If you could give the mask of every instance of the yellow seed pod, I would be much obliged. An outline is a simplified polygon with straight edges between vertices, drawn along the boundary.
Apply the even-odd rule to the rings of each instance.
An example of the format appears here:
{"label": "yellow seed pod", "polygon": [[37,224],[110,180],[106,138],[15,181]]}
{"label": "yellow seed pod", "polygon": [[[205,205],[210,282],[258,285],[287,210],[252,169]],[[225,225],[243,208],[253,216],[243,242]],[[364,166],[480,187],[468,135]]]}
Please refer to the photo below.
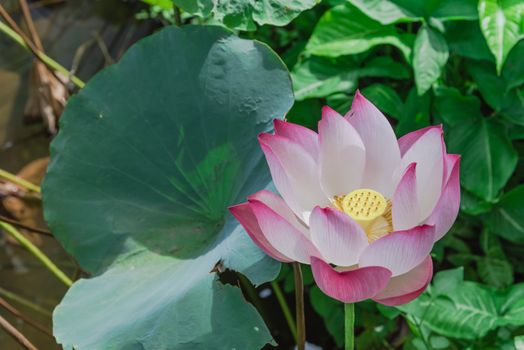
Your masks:
{"label": "yellow seed pod", "polygon": [[386,212],[388,205],[387,200],[379,192],[369,189],[358,189],[344,196],[340,204],[342,210],[358,222],[370,222],[381,216]]}

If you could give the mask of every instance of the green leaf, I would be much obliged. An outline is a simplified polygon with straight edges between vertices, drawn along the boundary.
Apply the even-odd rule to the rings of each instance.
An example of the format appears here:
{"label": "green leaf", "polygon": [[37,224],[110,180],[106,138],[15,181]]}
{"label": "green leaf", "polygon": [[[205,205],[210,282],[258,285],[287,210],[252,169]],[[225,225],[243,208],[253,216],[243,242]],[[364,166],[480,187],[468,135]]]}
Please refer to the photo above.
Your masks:
{"label": "green leaf", "polygon": [[352,57],[335,58],[317,57],[309,57],[295,66],[292,71],[293,86],[296,99],[300,101],[308,98],[317,97],[324,97],[337,92],[353,92],[356,88],[359,75],[359,62]]}
{"label": "green leaf", "polygon": [[334,94],[327,97],[326,99],[327,105],[336,110],[339,114],[344,115],[349,111],[351,106],[352,102],[354,96],[352,96],[342,93],[337,93],[339,94]]}
{"label": "green leaf", "polygon": [[506,287],[513,283],[513,270],[511,264],[507,260],[503,259],[488,257],[482,257],[477,260],[477,267],[479,275],[483,282],[491,286],[498,287]]}
{"label": "green leaf", "polygon": [[61,129],[51,146],[52,159],[43,186],[46,219],[55,236],[86,270],[92,272],[95,277],[76,282],[54,312],[54,336],[65,348],[86,349],[214,349],[222,348],[258,349],[271,340],[271,336],[255,309],[244,300],[239,289],[219,282],[216,272],[227,268],[241,272],[257,285],[273,278],[278,274],[278,264],[260,251],[228,212],[227,206],[243,201],[248,194],[267,186],[270,180],[263,156],[256,141],[257,133],[271,130],[272,119],[285,115],[293,101],[289,75],[283,63],[266,45],[239,38],[219,27],[185,26],[181,28],[169,27],[139,42],[117,63],[97,75],[75,96],[70,99],[61,120]]}
{"label": "green leaf", "polygon": [[319,99],[308,99],[300,101],[296,101],[291,110],[287,113],[286,118],[288,121],[297,124],[302,125],[316,131],[318,126],[318,122],[321,118],[321,112],[323,104],[321,103]]}
{"label": "green leaf", "polygon": [[517,350],[524,350],[524,335],[522,335],[514,338],[514,345],[516,349]]}
{"label": "green leaf", "polygon": [[452,21],[465,20],[474,21],[478,19],[477,4],[477,0],[463,0],[459,1],[453,0],[438,0],[434,1],[426,1],[426,16],[436,18],[445,21]]}
{"label": "green leaf", "polygon": [[491,107],[497,111],[501,111],[506,92],[506,83],[503,78],[496,75],[495,69],[494,65],[489,62],[480,62],[470,61],[468,65],[468,70],[471,75],[477,84],[479,90],[485,100]]}
{"label": "green leaf", "polygon": [[514,326],[520,326],[524,325],[524,283],[520,283],[514,285],[507,289],[496,294],[497,307],[500,318],[498,321],[499,326],[513,325]]}
{"label": "green leaf", "polygon": [[393,1],[383,0],[349,0],[350,2],[369,17],[374,19],[385,25],[400,22],[412,22],[421,20],[422,18],[414,13],[413,13],[407,8],[398,4]]}
{"label": "green leaf", "polygon": [[283,26],[287,24],[302,12],[315,6],[318,0],[267,0],[263,1],[251,0],[238,0],[230,1],[208,0],[172,0],[175,4],[185,11],[203,18],[212,17],[216,20],[233,29],[246,30],[256,30],[255,22],[260,25],[267,24],[277,26]]}
{"label": "green leaf", "polygon": [[524,85],[524,60],[521,58],[524,57],[524,40],[523,40],[518,42],[510,52],[507,58],[502,71],[502,76],[506,84],[506,89],[508,90]]}
{"label": "green leaf", "polygon": [[461,173],[468,176],[461,176],[461,182],[464,188],[483,199],[493,201],[504,186],[515,169],[517,162],[517,154],[508,137],[504,126],[493,120],[481,118],[474,121],[461,123],[452,128],[448,134],[448,145],[450,152],[462,154]]}
{"label": "green leaf", "polygon": [[482,95],[488,104],[498,113],[499,113],[507,119],[515,124],[524,125],[524,87],[509,89],[522,81],[522,68],[518,67],[521,63],[512,53],[508,59],[508,70],[504,69],[502,76],[497,76],[494,64],[487,62],[479,62],[473,61],[469,62],[468,67],[469,72],[474,79]]}
{"label": "green leaf", "polygon": [[492,203],[486,201],[466,190],[462,189],[461,192],[461,210],[468,214],[473,216],[485,213],[491,210],[492,206]]}
{"label": "green leaf", "polygon": [[381,111],[398,120],[402,117],[404,103],[395,91],[390,87],[388,85],[377,83],[362,89],[362,94],[369,100],[378,107]]}
{"label": "green leaf", "polygon": [[410,61],[411,49],[413,41],[413,35],[407,34],[400,34],[394,26],[385,26],[378,22],[366,16],[359,10],[348,3],[334,7],[327,11],[321,18],[315,28],[306,48],[307,53],[320,56],[336,57],[364,52],[375,46],[387,44],[397,47],[402,53],[408,62]]}
{"label": "green leaf", "polygon": [[446,124],[453,126],[460,123],[474,121],[481,117],[480,101],[475,95],[463,95],[456,88],[440,86],[434,90],[435,96],[435,106],[437,113],[443,120]]}
{"label": "green leaf", "polygon": [[421,96],[418,95],[415,86],[409,92],[408,96],[405,102],[402,115],[396,127],[396,132],[399,137],[413,131],[425,127],[429,125],[430,101],[429,92]]}
{"label": "green leaf", "polygon": [[463,268],[453,269],[436,273],[433,285],[419,297],[406,305],[396,307],[411,316],[416,317],[423,327],[427,327],[431,330],[443,336],[464,339],[479,339],[499,324],[499,311],[492,290],[480,284],[462,280],[463,274]]}
{"label": "green leaf", "polygon": [[448,337],[463,339],[477,339],[482,337],[497,325],[498,315],[494,300],[489,289],[479,284],[472,282],[462,282],[445,296],[440,296],[433,298],[426,293],[411,303],[399,307],[399,309],[422,320],[422,324],[438,334]]}
{"label": "green leaf", "polygon": [[447,61],[449,54],[447,44],[442,34],[426,25],[424,25],[418,32],[415,42],[414,49],[413,65],[417,90],[419,95],[423,95],[426,91],[430,89],[433,84],[440,76],[443,68]]}
{"label": "green leaf", "polygon": [[513,283],[513,269],[506,257],[499,239],[492,233],[488,230],[484,229],[481,235],[481,246],[486,256],[477,259],[477,266],[479,274],[483,282],[494,287],[499,288],[507,287]]}
{"label": "green leaf", "polygon": [[445,37],[450,49],[450,51],[456,53],[461,56],[479,60],[494,60],[494,57],[486,43],[485,39],[482,34],[479,23],[478,21],[450,21],[445,24],[446,31],[445,32]]}
{"label": "green leaf", "polygon": [[497,74],[501,72],[504,62],[510,51],[517,42],[524,37],[524,3],[520,0],[480,0],[478,6],[479,15],[481,28],[488,45],[496,60]]}
{"label": "green leaf", "polygon": [[435,18],[441,20],[475,20],[478,18],[476,0],[463,0],[459,1],[453,0],[424,1],[410,0],[349,0],[352,4],[356,6],[367,15],[383,24],[390,24],[400,22],[407,22],[420,21],[424,18]]}
{"label": "green leaf", "polygon": [[323,294],[318,287],[315,286],[310,289],[310,302],[315,312],[321,316],[328,331],[333,337],[338,347],[342,347],[344,343],[344,313],[343,304]]}
{"label": "green leaf", "polygon": [[515,242],[524,242],[524,185],[520,185],[502,196],[500,200],[489,214],[486,222],[492,231],[509,240]]}
{"label": "green leaf", "polygon": [[173,0],[143,0],[141,1],[150,5],[158,6],[165,10],[172,10],[173,8]]}
{"label": "green leaf", "polygon": [[315,97],[325,97],[338,92],[351,93],[356,89],[359,77],[369,77],[386,76],[393,79],[402,79],[408,77],[409,73],[404,65],[394,62],[390,57],[381,57],[371,60],[361,67],[361,58],[356,56],[348,56],[336,58],[312,56],[303,60],[294,66],[292,73],[294,91],[296,100],[302,100]]}
{"label": "green leaf", "polygon": [[365,64],[359,71],[359,76],[374,77],[397,79],[406,79],[410,77],[410,72],[406,65],[402,64],[388,56],[379,56],[366,61]]}
{"label": "green leaf", "polygon": [[433,281],[433,285],[431,290],[433,296],[445,296],[451,293],[463,282],[464,276],[464,267],[458,267],[458,268],[440,271],[434,276]]}

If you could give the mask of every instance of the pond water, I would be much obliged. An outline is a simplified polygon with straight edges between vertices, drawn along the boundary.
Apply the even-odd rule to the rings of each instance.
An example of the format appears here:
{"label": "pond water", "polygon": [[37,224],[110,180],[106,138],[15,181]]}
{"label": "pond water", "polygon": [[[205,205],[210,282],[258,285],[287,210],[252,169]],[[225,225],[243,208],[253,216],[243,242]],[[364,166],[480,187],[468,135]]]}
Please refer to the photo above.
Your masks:
{"label": "pond water", "polygon": [[[151,25],[135,22],[133,14],[140,5],[139,1],[57,1],[50,7],[39,7],[39,1],[30,2],[33,16],[47,53],[66,67],[77,67],[76,74],[86,80],[106,65],[118,59],[129,45],[152,30]],[[15,173],[35,160],[48,156],[51,138],[41,120],[28,120],[24,116],[24,110],[28,96],[29,76],[32,65],[32,57],[0,32],[0,168]],[[51,331],[52,326],[51,315],[53,309],[68,289],[33,256],[6,236],[0,234],[0,297],[29,317]],[[0,213],[5,216],[20,215],[32,225],[41,228],[46,228],[42,215],[41,205],[38,200],[29,205],[15,198],[4,198]],[[45,252],[48,257],[70,276],[75,275],[76,267],[74,262],[53,238],[30,234],[26,235]],[[0,313],[31,341],[38,349],[60,349],[53,337],[14,317],[0,306]],[[0,330],[0,350],[20,349],[19,345],[4,332]],[[8,0],[2,3],[16,20],[20,20],[18,1]],[[40,169],[35,176],[40,177],[44,172]]]}

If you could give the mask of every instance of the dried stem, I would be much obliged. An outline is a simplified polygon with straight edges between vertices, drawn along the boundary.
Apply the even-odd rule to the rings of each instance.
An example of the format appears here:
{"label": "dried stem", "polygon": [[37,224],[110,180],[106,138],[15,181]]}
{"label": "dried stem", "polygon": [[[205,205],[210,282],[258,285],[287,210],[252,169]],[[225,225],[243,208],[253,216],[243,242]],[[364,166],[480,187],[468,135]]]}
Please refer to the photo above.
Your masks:
{"label": "dried stem", "polygon": [[24,224],[16,220],[0,215],[0,220],[1,222],[5,222],[14,226],[39,234],[46,236],[53,237],[52,233],[49,231],[43,229],[37,228],[27,225]]}
{"label": "dried stem", "polygon": [[32,38],[32,41],[37,49],[42,52],[44,51],[42,43],[35,26],[26,0],[19,0],[20,7],[21,7],[24,19],[28,28],[30,34]]}
{"label": "dried stem", "polygon": [[0,315],[0,326],[14,339],[22,346],[26,349],[31,350],[38,350],[29,340],[10,323],[4,318]]}
{"label": "dried stem", "polygon": [[20,45],[32,52],[34,56],[51,69],[52,74],[60,81],[62,81],[59,76],[57,78],[55,71],[62,73],[70,79],[77,87],[82,88],[86,85],[84,82],[74,75],[71,74],[67,69],[38,49],[19,27],[1,4],[0,5],[0,17],[4,18],[8,25],[0,21],[0,31],[3,32]]}
{"label": "dried stem", "polygon": [[31,326],[45,334],[49,336],[54,337],[53,336],[50,330],[46,327],[35,321],[34,321],[26,315],[22,313],[4,299],[0,297],[0,306],[1,306],[13,315],[18,318],[22,320]]}

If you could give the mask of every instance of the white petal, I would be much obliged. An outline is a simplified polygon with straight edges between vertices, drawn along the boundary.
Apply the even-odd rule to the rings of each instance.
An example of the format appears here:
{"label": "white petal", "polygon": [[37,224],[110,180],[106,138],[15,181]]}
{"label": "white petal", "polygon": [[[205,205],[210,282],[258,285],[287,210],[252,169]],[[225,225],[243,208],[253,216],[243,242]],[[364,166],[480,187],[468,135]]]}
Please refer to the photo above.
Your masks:
{"label": "white petal", "polygon": [[354,98],[351,109],[346,116],[348,120],[358,132],[363,142],[366,152],[366,159],[363,183],[362,187],[374,189],[389,198],[393,195],[394,185],[392,175],[398,167],[400,163],[400,152],[397,140],[394,132],[390,124],[384,115],[371,103],[367,100],[357,91]]}
{"label": "white petal", "polygon": [[398,180],[410,163],[417,163],[417,189],[420,212],[420,222],[427,218],[431,213],[437,202],[440,197],[442,187],[444,168],[444,149],[442,135],[442,130],[439,128],[430,128],[423,135],[418,138],[402,157],[401,164],[396,173]]}
{"label": "white petal", "polygon": [[322,188],[328,197],[331,198],[336,195],[344,195],[360,187],[362,179],[365,161],[365,152],[363,143],[360,137],[354,128],[340,115],[328,107],[324,107],[322,119],[319,123],[320,155],[319,159],[320,163],[320,176]]}
{"label": "white petal", "polygon": [[324,208],[316,207],[311,214],[310,222],[311,240],[328,262],[340,266],[350,266],[357,263],[362,252],[368,245],[367,237],[361,227],[346,214],[338,210],[331,208]]}

